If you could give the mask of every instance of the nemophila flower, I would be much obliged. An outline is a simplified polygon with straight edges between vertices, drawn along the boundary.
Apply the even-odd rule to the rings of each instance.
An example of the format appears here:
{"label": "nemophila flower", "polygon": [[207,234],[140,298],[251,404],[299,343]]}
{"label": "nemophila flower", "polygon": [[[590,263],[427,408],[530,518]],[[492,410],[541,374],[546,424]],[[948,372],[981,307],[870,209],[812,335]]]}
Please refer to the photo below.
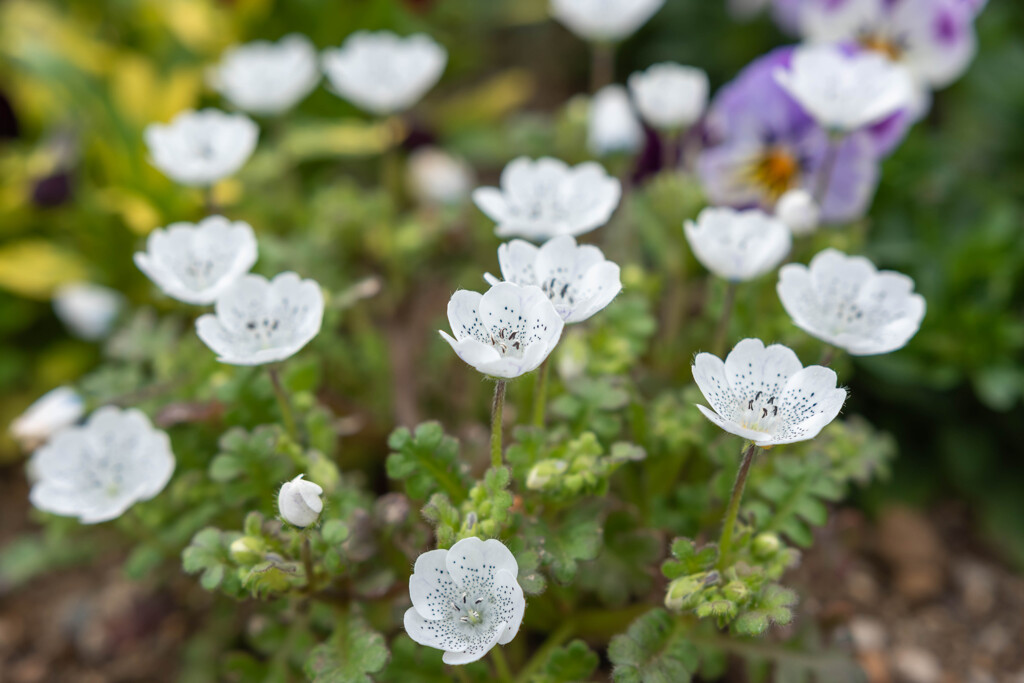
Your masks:
{"label": "nemophila flower", "polygon": [[789,66],[794,48],[782,48],[760,58],[743,70],[735,80],[721,89],[712,102],[705,120],[707,143],[698,161],[698,170],[706,193],[713,204],[741,207],[757,206],[771,211],[778,200],[790,189],[803,188],[817,194],[823,176],[827,173],[829,180],[821,195],[822,222],[837,223],[854,220],[864,215],[877,187],[879,175],[879,153],[891,146],[895,129],[887,122],[880,128],[872,128],[847,135],[838,146],[833,165],[827,163],[832,143],[827,132],[812,119],[801,106],[777,84],[773,75],[777,68]]}
{"label": "nemophila flower", "polygon": [[792,241],[790,230],[783,222],[756,209],[740,211],[725,207],[710,207],[703,210],[696,221],[687,221],[684,226],[685,235],[697,259],[712,273],[732,282],[752,280],[778,267],[790,250]]}
{"label": "nemophila flower", "polygon": [[597,42],[617,42],[633,34],[655,14],[659,11],[666,0],[551,0],[550,9],[552,16],[578,36],[586,40]]}
{"label": "nemophila flower", "polygon": [[212,85],[235,106],[255,114],[272,115],[281,113],[291,108],[311,92],[321,78],[316,48],[306,36],[291,33],[277,42],[259,40],[231,48],[223,54],[219,63],[211,72]]}
{"label": "nemophila flower", "polygon": [[523,286],[510,282],[500,282],[483,294],[464,290],[456,291],[448,304],[448,316],[453,335],[440,331],[441,336],[449,343],[461,359],[481,372],[492,377],[507,379],[518,377],[535,369],[546,359],[559,341],[564,325],[563,319],[543,290],[536,286]]}
{"label": "nemophila flower", "polygon": [[593,154],[602,156],[620,153],[632,154],[640,150],[644,143],[645,138],[643,128],[633,107],[626,89],[620,85],[608,85],[595,94],[590,103],[587,140],[588,147]]}
{"label": "nemophila flower", "polygon": [[281,517],[287,522],[297,527],[304,528],[314,524],[319,518],[324,506],[321,497],[323,490],[320,486],[312,482],[304,480],[304,474],[300,474],[293,479],[283,484],[278,496],[278,507]]}
{"label": "nemophila flower", "polygon": [[486,187],[475,190],[472,197],[476,205],[496,223],[496,235],[500,237],[522,237],[536,241],[541,241],[560,235],[578,236],[606,224],[619,204],[622,190],[619,180],[609,175],[601,165],[595,162],[586,162],[571,168],[562,161],[547,157],[534,161],[522,156],[510,162],[501,173],[500,188]]}
{"label": "nemophila flower", "polygon": [[375,115],[386,115],[404,111],[412,107],[439,81],[447,63],[447,50],[427,35],[418,33],[404,38],[389,31],[368,32],[360,31],[349,36],[341,47],[324,51],[322,58],[323,69],[334,92],[358,107]]}
{"label": "nemophila flower", "polygon": [[244,114],[230,114],[214,109],[206,109],[199,111],[186,111],[179,114],[168,124],[150,124],[144,134],[152,164],[174,181],[184,185],[207,186],[236,173],[247,161],[255,149],[259,133],[259,127]]}
{"label": "nemophila flower", "polygon": [[706,109],[709,92],[709,82],[706,73],[699,69],[670,62],[654,64],[645,71],[632,74],[628,81],[629,89],[638,112],[649,125],[659,130],[670,131],[688,128],[698,121]]}
{"label": "nemophila flower", "polygon": [[415,150],[409,157],[407,167],[409,185],[413,195],[423,203],[441,205],[458,205],[465,201],[473,190],[474,178],[472,170],[465,160],[453,156],[442,149],[435,147],[422,147]]}
{"label": "nemophila flower", "polygon": [[693,377],[711,408],[698,404],[698,409],[711,421],[726,431],[754,442],[758,446],[765,447],[811,439],[837,416],[845,401],[847,391],[837,387],[837,376],[830,368],[815,365],[804,368],[794,352],[787,347],[778,344],[766,347],[759,339],[745,339],[738,343],[724,361],[710,353],[697,354],[692,370]]}
{"label": "nemophila flower", "polygon": [[77,392],[69,387],[63,386],[49,391],[33,403],[18,417],[10,423],[10,432],[25,450],[31,450],[44,443],[58,432],[76,423],[85,413],[84,402]]}
{"label": "nemophila flower", "polygon": [[803,35],[810,41],[826,43],[846,42],[855,43],[868,50],[880,53],[907,68],[921,86],[930,89],[942,88],[956,80],[966,69],[976,52],[977,44],[973,23],[975,15],[984,3],[977,0],[803,0],[800,25]]}
{"label": "nemophila flower", "polygon": [[525,610],[525,597],[518,581],[518,563],[505,545],[496,539],[482,540],[472,536],[458,542],[448,550],[440,549],[423,553],[417,560],[408,585],[413,606],[405,612],[404,626],[407,633],[417,643],[444,651],[443,662],[450,665],[466,664],[482,659],[496,644],[504,645],[512,641],[518,632]]}
{"label": "nemophila flower", "polygon": [[799,48],[794,53],[789,67],[779,67],[774,74],[776,81],[826,129],[846,133],[852,132],[887,119],[910,105],[914,97],[914,87],[908,71],[880,54],[869,52],[845,53],[840,47],[832,45],[813,45]]}
{"label": "nemophila flower", "polygon": [[777,289],[782,304],[796,325],[813,336],[857,356],[883,354],[902,348],[918,331],[926,310],[925,298],[914,292],[914,282],[910,277],[893,271],[879,271],[867,258],[856,256],[848,256],[833,249],[826,249],[815,256],[808,267],[800,264],[788,264],[781,269]]}
{"label": "nemophila flower", "polygon": [[256,274],[248,274],[235,281],[215,302],[215,314],[202,315],[196,322],[197,334],[204,343],[217,354],[220,362],[235,365],[259,365],[283,360],[295,354],[317,335],[321,327],[324,308],[324,300],[320,286],[311,279],[302,280],[294,272],[284,272],[269,280]]}
{"label": "nemophila flower", "polygon": [[[540,247],[521,240],[514,240],[499,247],[498,256],[502,276],[507,281],[522,286],[539,286],[553,303],[557,312],[566,323],[576,323],[587,319],[607,306],[622,289],[619,265],[605,259],[599,247],[591,245],[578,245],[573,237],[564,235],[550,239]],[[493,287],[500,281],[488,273],[485,278]]]}
{"label": "nemophila flower", "polygon": [[211,216],[195,224],[182,222],[169,225],[166,229],[156,229],[147,237],[147,251],[134,254],[135,264],[168,296],[187,303],[201,305],[210,304],[235,281],[250,270],[257,260],[257,242],[251,226],[241,221],[232,222],[221,216]]}
{"label": "nemophila flower", "polygon": [[91,283],[77,282],[64,285],[55,291],[53,299],[54,311],[59,318],[75,336],[90,341],[95,341],[106,337],[111,330],[124,304],[124,298],[120,293],[112,289]]}
{"label": "nemophila flower", "polygon": [[152,498],[164,489],[175,469],[175,460],[167,434],[154,428],[143,413],[134,409],[123,410],[108,406],[95,411],[83,426],[70,427],[57,434],[31,457],[28,470],[33,481],[30,497],[32,504],[39,509],[59,515],[78,517],[82,523],[91,524],[110,520],[118,517],[134,504]]}
{"label": "nemophila flower", "polygon": [[777,218],[788,226],[793,234],[800,236],[811,234],[817,229],[820,221],[820,209],[809,191],[801,188],[797,188],[788,191],[781,196],[775,207],[775,214]]}

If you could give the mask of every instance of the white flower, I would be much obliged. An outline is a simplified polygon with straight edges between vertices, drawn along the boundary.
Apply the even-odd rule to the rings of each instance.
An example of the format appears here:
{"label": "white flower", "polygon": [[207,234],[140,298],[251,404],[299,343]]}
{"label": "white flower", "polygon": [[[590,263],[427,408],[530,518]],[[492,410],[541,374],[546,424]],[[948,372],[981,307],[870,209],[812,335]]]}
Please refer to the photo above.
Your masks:
{"label": "white flower", "polygon": [[110,331],[124,303],[124,298],[119,292],[99,285],[79,282],[63,285],[54,293],[53,306],[56,314],[74,335],[82,339],[93,341],[105,338]]}
{"label": "white flower", "polygon": [[839,132],[851,132],[878,122],[912,105],[916,97],[916,90],[909,72],[903,67],[874,52],[863,52],[847,55],[839,47],[832,45],[813,45],[796,48],[789,69],[780,68],[774,72],[775,81],[794,98],[822,127]]}
{"label": "white flower", "polygon": [[251,226],[241,221],[232,222],[221,216],[211,216],[194,225],[183,222],[171,224],[165,229],[156,229],[148,237],[146,251],[134,254],[135,264],[168,296],[187,303],[201,305],[210,304],[228,287],[251,269],[257,259],[257,242]]}
{"label": "white flower", "polygon": [[609,85],[597,92],[591,101],[589,114],[587,144],[591,152],[598,156],[602,156],[619,153],[630,154],[637,152],[644,145],[644,130],[634,110],[626,89],[620,85]]}
{"label": "white flower", "polygon": [[857,356],[883,354],[902,348],[917,332],[925,315],[926,303],[922,296],[913,292],[915,283],[908,276],[892,271],[878,271],[870,261],[863,257],[846,255],[833,249],[826,249],[815,256],[808,267],[798,264],[789,264],[781,269],[777,290],[782,304],[796,325],[813,336]]}
{"label": "white flower", "polygon": [[271,282],[259,275],[249,274],[242,276],[215,301],[215,314],[202,315],[196,322],[197,333],[201,340],[219,356],[218,361],[234,365],[259,365],[283,360],[295,354],[317,335],[321,327],[324,308],[324,301],[320,286],[311,279],[302,280],[294,272],[278,274]]}
{"label": "white flower", "polygon": [[211,75],[212,85],[236,107],[256,114],[273,115],[288,110],[310,93],[320,79],[320,72],[316,49],[307,37],[299,34],[289,34],[276,43],[260,40],[226,50]]}
{"label": "white flower", "polygon": [[785,192],[776,203],[775,210],[776,217],[788,226],[793,234],[801,236],[813,233],[820,224],[820,210],[811,193],[805,189],[797,188]]}
{"label": "white flower", "polygon": [[695,381],[711,407],[697,406],[707,418],[726,431],[752,441],[758,446],[765,447],[811,439],[837,416],[845,401],[847,391],[837,387],[837,376],[831,369],[817,365],[803,368],[795,353],[787,347],[777,344],[766,347],[759,339],[744,339],[736,345],[724,362],[712,353],[697,354],[692,370]]}
{"label": "white flower", "polygon": [[249,158],[255,149],[259,133],[258,126],[244,114],[230,114],[214,109],[205,109],[199,112],[187,111],[178,114],[168,125],[150,124],[143,133],[151,158],[151,163],[171,179],[183,185],[198,186],[210,185],[237,172]]}
{"label": "white flower", "polygon": [[64,386],[50,391],[38,399],[10,424],[10,432],[19,442],[25,450],[30,450],[44,443],[59,431],[76,423],[85,414],[84,401],[72,388]]}
{"label": "white flower", "polygon": [[404,627],[409,636],[419,644],[442,650],[444,664],[461,665],[479,660],[497,644],[504,645],[512,641],[518,632],[525,610],[525,598],[518,581],[518,565],[512,553],[499,540],[491,539],[484,541],[474,537],[460,540],[448,550],[435,550],[424,553],[417,559],[408,585],[413,606],[405,612]]}
{"label": "white flower", "polygon": [[369,32],[360,31],[351,35],[341,47],[324,51],[322,58],[323,69],[335,93],[368,112],[378,115],[386,115],[405,111],[417,103],[439,81],[447,63],[447,51],[426,34],[419,34],[402,37],[388,31]]}
{"label": "white flower", "polygon": [[458,205],[465,201],[472,190],[474,179],[472,170],[464,160],[454,157],[443,150],[435,147],[423,147],[415,150],[409,157],[407,170],[409,185],[413,195],[425,204],[448,205]]}
{"label": "white flower", "polygon": [[281,517],[287,522],[297,527],[303,528],[315,524],[323,509],[323,502],[320,497],[323,493],[323,488],[314,483],[303,479],[304,474],[300,474],[292,480],[283,484],[278,496],[278,507]]}
{"label": "white flower", "polygon": [[550,9],[552,16],[581,38],[596,42],[619,41],[633,34],[656,13],[661,9],[666,0],[551,0]]}
{"label": "white flower", "polygon": [[732,282],[747,281],[754,279],[776,268],[788,254],[792,241],[790,230],[783,222],[756,209],[740,211],[724,207],[710,207],[703,210],[696,221],[686,221],[684,228],[686,237],[697,259],[710,271],[716,275]]}
{"label": "white flower", "polygon": [[517,377],[536,369],[547,357],[557,344],[564,326],[563,320],[545,293],[537,286],[523,287],[510,282],[503,282],[495,285],[485,294],[463,290],[457,291],[448,304],[448,317],[455,338],[440,330],[441,335],[452,347],[461,359],[486,375],[508,379]]}
{"label": "white flower", "polygon": [[[619,266],[605,258],[598,246],[578,245],[573,237],[565,235],[548,240],[541,248],[519,239],[499,246],[498,257],[502,275],[505,280],[521,286],[539,286],[553,303],[557,312],[566,323],[576,323],[587,319],[607,306],[622,289]],[[493,286],[500,281],[488,273],[484,278]]]}
{"label": "white flower", "polygon": [[175,460],[167,434],[154,428],[143,413],[135,409],[123,410],[108,406],[95,411],[83,426],[70,427],[59,433],[33,455],[29,464],[30,477],[34,480],[30,495],[31,503],[39,509],[63,516],[74,516],[87,525],[117,518],[136,502],[151,499],[165,488],[175,468]]}
{"label": "white flower", "polygon": [[586,162],[571,168],[562,161],[547,157],[534,161],[521,156],[509,163],[502,172],[499,189],[491,187],[479,188],[473,192],[473,200],[480,209],[497,223],[496,235],[503,238],[518,236],[537,241],[542,241],[557,235],[579,236],[607,223],[618,206],[622,193],[620,180],[608,175],[602,166],[595,162]]}
{"label": "white flower", "polygon": [[706,73],[699,69],[669,62],[653,65],[643,72],[636,72],[629,77],[628,84],[636,108],[647,123],[659,130],[670,131],[688,128],[698,121],[703,114],[707,105],[710,85]]}

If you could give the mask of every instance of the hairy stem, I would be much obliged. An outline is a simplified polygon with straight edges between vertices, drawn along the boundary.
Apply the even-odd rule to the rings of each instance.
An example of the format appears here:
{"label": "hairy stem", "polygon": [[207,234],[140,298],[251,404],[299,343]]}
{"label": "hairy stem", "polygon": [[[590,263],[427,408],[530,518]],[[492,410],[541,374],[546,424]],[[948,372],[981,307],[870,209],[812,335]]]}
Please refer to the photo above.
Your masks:
{"label": "hairy stem", "polygon": [[303,538],[301,550],[301,556],[306,578],[306,591],[311,594],[314,592],[314,570],[313,566],[311,544],[308,530],[303,530],[302,536]]}
{"label": "hairy stem", "polygon": [[715,333],[713,351],[716,355],[721,356],[724,354],[729,326],[735,303],[736,294],[738,286],[736,282],[729,282],[726,292],[721,313],[717,324]]}
{"label": "hairy stem", "polygon": [[547,389],[550,371],[550,357],[542,363],[538,375],[533,407],[533,426],[538,427],[544,427],[545,416]]}
{"label": "hairy stem", "polygon": [[744,489],[749,472],[757,447],[754,443],[750,444],[744,452],[726,511],[721,537],[719,543],[719,568],[721,569],[727,566],[727,560],[731,545]]}
{"label": "hairy stem", "polygon": [[614,81],[615,63],[615,45],[607,42],[594,42],[591,49],[591,90],[593,94]]}
{"label": "hairy stem", "polygon": [[569,619],[551,634],[520,671],[515,679],[515,683],[528,683],[531,679],[544,664],[553,650],[561,645],[572,636],[577,625],[573,619]]}
{"label": "hairy stem", "polygon": [[490,653],[494,666],[497,679],[505,683],[511,683],[513,679],[507,660],[501,647],[496,646],[491,649]]}
{"label": "hairy stem", "polygon": [[491,462],[493,467],[498,468],[503,467],[503,437],[502,433],[503,421],[503,412],[505,400],[506,388],[506,380],[498,380],[496,384],[492,408]]}
{"label": "hairy stem", "polygon": [[298,433],[289,397],[281,381],[277,367],[273,366],[267,366],[268,371],[286,430],[289,436],[293,441],[298,442]]}
{"label": "hairy stem", "polygon": [[836,167],[843,139],[841,136],[830,136],[827,145],[824,159],[821,167],[818,172],[814,190],[813,197],[819,208],[823,209],[831,184],[833,175]]}

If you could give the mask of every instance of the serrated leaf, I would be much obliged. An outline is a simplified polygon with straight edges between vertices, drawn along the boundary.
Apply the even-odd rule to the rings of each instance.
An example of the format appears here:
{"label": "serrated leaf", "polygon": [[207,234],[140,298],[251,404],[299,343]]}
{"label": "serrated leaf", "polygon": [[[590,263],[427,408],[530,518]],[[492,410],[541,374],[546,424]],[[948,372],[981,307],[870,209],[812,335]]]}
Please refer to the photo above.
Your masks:
{"label": "serrated leaf", "polygon": [[307,657],[304,668],[306,674],[313,683],[372,683],[372,678],[368,675],[381,671],[387,663],[390,655],[382,635],[374,631],[359,617],[349,614],[339,619],[334,632],[329,640],[313,648]]}
{"label": "serrated leaf", "polygon": [[655,609],[640,617],[631,625],[626,633],[615,636],[610,643],[608,654],[614,666],[613,678],[616,683],[687,683],[698,666],[699,658],[696,647],[684,637],[677,621],[665,610]]}
{"label": "serrated leaf", "polygon": [[542,672],[530,679],[532,683],[576,683],[590,679],[598,667],[600,660],[597,654],[590,649],[583,640],[574,640],[566,645],[552,650],[544,664]]}
{"label": "serrated leaf", "polygon": [[389,438],[389,446],[392,450],[385,463],[389,478],[404,481],[407,494],[415,500],[427,500],[434,493],[443,492],[458,504],[463,500],[468,486],[460,469],[458,459],[458,440],[446,435],[438,422],[427,422],[418,426],[413,434],[406,428],[396,429]]}

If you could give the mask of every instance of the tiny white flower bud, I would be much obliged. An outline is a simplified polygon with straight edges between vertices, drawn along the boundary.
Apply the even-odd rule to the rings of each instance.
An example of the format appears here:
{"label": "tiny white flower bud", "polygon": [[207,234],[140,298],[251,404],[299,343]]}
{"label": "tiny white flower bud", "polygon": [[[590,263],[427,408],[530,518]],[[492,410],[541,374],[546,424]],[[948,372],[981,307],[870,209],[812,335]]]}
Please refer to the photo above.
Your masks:
{"label": "tiny white flower bud", "polygon": [[813,233],[819,225],[820,219],[820,210],[811,193],[804,189],[794,189],[786,192],[778,201],[775,208],[776,217],[788,226],[794,235],[802,236]]}
{"label": "tiny white flower bud", "polygon": [[305,475],[301,474],[283,485],[278,495],[278,506],[281,517],[286,521],[295,526],[305,528],[315,523],[323,509],[323,503],[320,497],[324,490],[317,484],[302,479]]}

